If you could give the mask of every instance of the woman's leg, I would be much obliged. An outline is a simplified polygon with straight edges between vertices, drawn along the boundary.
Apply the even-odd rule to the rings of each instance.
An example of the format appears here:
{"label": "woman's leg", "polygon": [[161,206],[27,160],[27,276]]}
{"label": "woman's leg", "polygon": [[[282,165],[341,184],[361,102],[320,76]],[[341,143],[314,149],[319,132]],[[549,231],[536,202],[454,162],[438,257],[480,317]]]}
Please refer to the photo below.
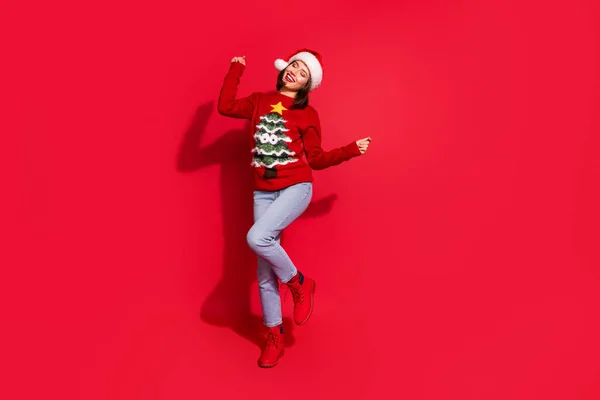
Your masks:
{"label": "woman's leg", "polygon": [[275,200],[269,205],[263,209],[259,204],[266,204],[268,196],[261,192],[255,193],[255,209],[260,207],[260,215],[247,235],[248,244],[255,253],[270,265],[272,271],[282,283],[286,283],[297,274],[297,269],[281,245],[279,240],[281,232],[300,216],[307,209],[312,197],[312,184],[307,182],[294,185],[275,193]]}
{"label": "woman's leg", "polygon": [[[278,277],[274,272],[270,263],[263,256],[258,255],[258,281],[261,305],[263,313],[263,321],[267,328],[266,337],[267,337],[258,360],[258,365],[263,368],[268,368],[277,365],[284,351],[284,345],[281,304],[279,293]],[[256,225],[273,206],[276,200],[281,196],[282,191],[272,192],[254,191],[254,219]],[[280,233],[271,239],[280,246]]]}
{"label": "woman's leg", "polygon": [[[262,257],[258,255],[258,267],[257,274],[260,299],[263,315],[263,322],[268,327],[279,326],[282,322],[282,318],[278,279],[272,270],[271,265]],[[254,191],[254,222],[258,221],[267,209],[271,206],[278,194],[277,192],[272,192]],[[278,242],[280,237],[275,238]]]}

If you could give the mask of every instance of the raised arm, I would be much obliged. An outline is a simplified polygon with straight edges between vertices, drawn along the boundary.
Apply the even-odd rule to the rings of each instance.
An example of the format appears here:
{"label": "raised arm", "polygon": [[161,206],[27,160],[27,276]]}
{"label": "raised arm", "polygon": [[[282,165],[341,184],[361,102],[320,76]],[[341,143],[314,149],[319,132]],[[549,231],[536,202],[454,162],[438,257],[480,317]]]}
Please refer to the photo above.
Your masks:
{"label": "raised arm", "polygon": [[251,119],[253,114],[254,106],[256,102],[256,95],[254,94],[244,98],[236,99],[238,86],[245,67],[245,61],[241,58],[236,57],[232,61],[228,72],[224,80],[218,101],[218,112],[222,115],[234,118],[247,119]]}
{"label": "raised arm", "polygon": [[323,150],[322,145],[320,121],[315,111],[312,123],[307,130],[303,133],[302,138],[305,152],[307,160],[312,169],[319,170],[337,165],[352,158],[363,154],[359,148],[358,142],[353,142],[341,147],[328,151]]}

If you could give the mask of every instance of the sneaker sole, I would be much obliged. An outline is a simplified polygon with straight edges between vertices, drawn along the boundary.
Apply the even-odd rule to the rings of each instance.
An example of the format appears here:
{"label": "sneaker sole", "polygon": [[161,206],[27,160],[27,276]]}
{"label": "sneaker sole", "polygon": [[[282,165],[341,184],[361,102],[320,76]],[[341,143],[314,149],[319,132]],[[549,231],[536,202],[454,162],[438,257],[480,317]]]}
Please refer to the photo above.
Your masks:
{"label": "sneaker sole", "polygon": [[312,314],[314,307],[314,295],[316,288],[316,282],[313,281],[313,285],[311,293],[311,307],[308,315],[305,319],[305,320],[299,323],[295,323],[299,326],[305,324],[308,320]]}

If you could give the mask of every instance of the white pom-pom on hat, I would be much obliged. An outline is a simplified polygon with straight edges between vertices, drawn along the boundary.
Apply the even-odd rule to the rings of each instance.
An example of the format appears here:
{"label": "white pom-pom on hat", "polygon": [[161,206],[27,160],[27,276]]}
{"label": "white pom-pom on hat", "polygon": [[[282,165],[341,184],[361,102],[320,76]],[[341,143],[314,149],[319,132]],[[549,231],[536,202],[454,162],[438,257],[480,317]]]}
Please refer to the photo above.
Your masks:
{"label": "white pom-pom on hat", "polygon": [[281,71],[287,67],[288,63],[281,59],[277,59],[275,62],[275,66],[277,70]]}
{"label": "white pom-pom on hat", "polygon": [[311,91],[317,88],[321,85],[323,78],[323,67],[322,58],[320,54],[312,50],[306,49],[301,49],[289,57],[288,61],[281,59],[277,59],[274,63],[275,68],[279,71],[284,70],[291,62],[298,60],[304,62],[309,70],[310,73],[311,85],[310,89]]}

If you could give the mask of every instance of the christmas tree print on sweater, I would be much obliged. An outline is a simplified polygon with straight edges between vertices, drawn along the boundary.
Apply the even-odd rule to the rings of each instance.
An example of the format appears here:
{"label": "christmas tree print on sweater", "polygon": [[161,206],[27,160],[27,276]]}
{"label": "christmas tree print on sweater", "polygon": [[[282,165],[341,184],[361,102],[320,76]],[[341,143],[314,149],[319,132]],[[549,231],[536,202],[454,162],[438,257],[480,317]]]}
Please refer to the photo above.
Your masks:
{"label": "christmas tree print on sweater", "polygon": [[[298,161],[294,156],[295,152],[289,149],[286,143],[291,142],[291,139],[284,133],[288,131],[285,124],[287,122],[283,117],[283,111],[287,109],[280,103],[270,106],[274,108],[269,113],[260,117],[260,123],[256,126],[258,129],[254,136],[255,142],[255,146],[252,150],[254,156],[251,165],[255,167],[263,167],[273,171],[276,165],[284,165]],[[269,174],[265,170],[265,178]],[[274,173],[269,177],[274,177]]]}

